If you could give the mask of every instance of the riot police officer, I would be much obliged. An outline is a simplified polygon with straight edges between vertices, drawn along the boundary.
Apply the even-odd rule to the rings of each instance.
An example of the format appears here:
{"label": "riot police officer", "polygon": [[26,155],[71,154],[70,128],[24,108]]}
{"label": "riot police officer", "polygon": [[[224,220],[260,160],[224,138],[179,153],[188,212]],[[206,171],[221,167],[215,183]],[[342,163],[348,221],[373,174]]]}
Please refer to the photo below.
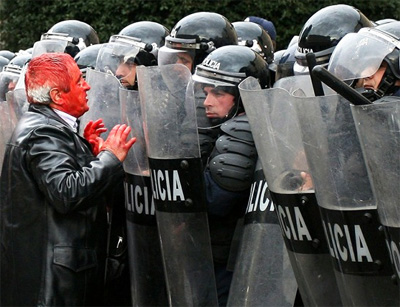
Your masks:
{"label": "riot police officer", "polygon": [[120,31],[115,40],[128,41],[138,48],[133,49],[132,52],[128,53],[123,57],[115,73],[117,77],[125,88],[137,90],[136,70],[136,66],[140,65],[149,66],[157,65],[157,58],[159,49],[165,44],[165,37],[169,34],[169,30],[164,26],[158,23],[150,21],[141,21],[129,25]]}
{"label": "riot police officer", "polygon": [[[126,26],[116,35],[111,36],[110,41],[100,52],[97,68],[102,69],[106,63],[120,83],[118,90],[122,113],[122,120],[136,125],[134,134],[139,139],[140,149],[130,154],[124,164],[125,175],[124,184],[115,194],[112,212],[111,230],[109,240],[109,258],[119,269],[115,276],[110,276],[108,283],[108,293],[110,304],[122,304],[131,301],[133,305],[164,305],[167,301],[165,290],[162,263],[154,211],[152,215],[140,214],[131,208],[138,205],[131,196],[131,189],[150,190],[150,182],[148,176],[136,171],[141,165],[137,162],[147,159],[146,152],[143,146],[143,128],[137,123],[142,121],[138,96],[138,84],[136,74],[136,66],[157,66],[157,56],[159,49],[163,46],[169,31],[165,26],[153,21],[139,21]],[[157,294],[151,293],[155,287],[159,288]],[[151,192],[148,199],[152,199]]]}
{"label": "riot police officer", "polygon": [[[261,87],[266,88],[270,85],[268,65],[261,56],[246,46],[224,46],[210,53],[197,68],[193,77],[196,90],[204,92],[205,96],[204,104],[207,121],[199,121],[200,129],[217,130],[217,138],[213,144],[213,149],[208,155],[204,172],[211,240],[219,301],[219,305],[226,305],[232,274],[234,255],[230,251],[234,249],[232,245],[235,229],[238,221],[244,214],[249,196],[249,190],[252,182],[257,156],[252,136],[237,87],[239,83],[247,77],[252,76],[258,79]],[[210,127],[201,126],[208,122]]]}
{"label": "riot police officer", "polygon": [[354,88],[358,88],[369,100],[374,101],[385,96],[400,96],[400,76],[399,59],[400,49],[398,46],[400,39],[400,21],[379,25],[373,28],[369,28],[361,29],[358,33],[354,33],[346,35],[336,48],[328,68],[331,72],[342,80],[350,82]]}

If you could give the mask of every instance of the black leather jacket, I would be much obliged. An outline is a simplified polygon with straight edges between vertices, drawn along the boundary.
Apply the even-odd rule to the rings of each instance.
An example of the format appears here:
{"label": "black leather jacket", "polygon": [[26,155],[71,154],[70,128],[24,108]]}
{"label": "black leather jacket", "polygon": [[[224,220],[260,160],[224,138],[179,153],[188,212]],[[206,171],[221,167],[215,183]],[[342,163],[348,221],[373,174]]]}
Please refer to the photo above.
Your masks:
{"label": "black leather jacket", "polygon": [[104,267],[106,248],[106,194],[116,183],[120,183],[124,175],[122,164],[111,152],[103,151],[95,158],[91,152],[89,143],[72,130],[50,107],[42,105],[31,105],[18,124],[6,149],[0,184],[0,207],[1,273],[0,306],[53,306],[100,305],[104,275]]}

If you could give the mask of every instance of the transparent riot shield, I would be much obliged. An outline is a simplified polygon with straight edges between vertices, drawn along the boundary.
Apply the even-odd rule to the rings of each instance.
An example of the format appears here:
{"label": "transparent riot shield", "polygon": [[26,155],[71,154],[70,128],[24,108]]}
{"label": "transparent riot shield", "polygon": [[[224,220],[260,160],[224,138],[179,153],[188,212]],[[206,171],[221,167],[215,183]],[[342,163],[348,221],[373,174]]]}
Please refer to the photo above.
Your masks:
{"label": "transparent riot shield", "polygon": [[11,71],[4,71],[0,73],[0,171],[1,169],[5,152],[6,143],[7,143],[14,129],[19,118],[16,113],[17,109],[13,100],[15,89],[17,83],[19,78],[19,74]]}
{"label": "transparent riot shield", "polygon": [[321,209],[322,223],[328,239],[330,255],[333,261],[338,284],[344,305],[349,306],[399,306],[399,289],[393,282],[391,278],[393,274],[389,254],[386,248],[385,236],[378,218],[377,208],[373,196],[350,108],[350,103],[339,95],[331,95],[316,98],[298,99],[294,105],[297,110],[305,151],[310,168],[318,202]]}
{"label": "transparent riot shield", "polygon": [[21,89],[20,88],[16,88],[15,90],[6,94],[6,98],[7,102],[10,112],[11,120],[16,123],[28,109],[29,105],[28,101],[27,103],[25,88]]}
{"label": "transparent riot shield", "polygon": [[258,161],[244,220],[244,227],[243,234],[237,258],[227,306],[293,306],[297,289],[297,285],[284,243],[275,207],[271,199],[260,161]]}
{"label": "transparent riot shield", "polygon": [[89,110],[80,119],[80,133],[82,134],[87,123],[91,120],[95,121],[101,117],[108,131],[101,135],[105,140],[109,132],[115,125],[121,123],[119,93],[120,82],[114,75],[98,71],[88,68],[86,80],[91,88],[87,93]]}
{"label": "transparent riot shield", "polygon": [[206,209],[204,184],[198,139],[193,89],[190,72],[185,66],[177,64],[154,67],[138,67],[137,72],[144,125],[144,130],[151,174],[152,189],[156,207],[156,213],[167,285],[169,304],[173,306],[217,306],[217,298],[207,215]]}
{"label": "transparent riot shield", "polygon": [[335,306],[342,305],[325,236],[311,179],[308,165],[306,160],[292,97],[286,90],[279,88],[261,90],[257,80],[253,78],[248,78],[239,85],[240,92],[251,127],[257,150],[277,213],[290,260],[304,305],[309,306]]}
{"label": "transparent riot shield", "polygon": [[399,156],[400,144],[400,101],[399,97],[386,97],[368,106],[358,106],[350,105],[355,122],[363,153],[366,163],[369,176],[376,202],[380,221],[385,228],[387,237],[386,242],[390,255],[394,272],[396,276],[398,287],[400,287],[400,191],[399,187],[400,177],[400,160]]}
{"label": "transparent riot shield", "polygon": [[9,105],[10,111],[14,121],[18,121],[27,110],[28,110],[29,106],[26,95],[25,82],[24,83],[25,78],[25,74],[27,66],[25,65],[22,69],[14,90],[6,94],[6,98]]}
{"label": "transparent riot shield", "polygon": [[7,143],[9,140],[11,136],[15,126],[15,122],[12,121],[12,117],[10,113],[9,104],[8,106],[7,101],[0,101],[0,174],[1,176],[1,171]]}
{"label": "transparent riot shield", "polygon": [[136,137],[136,142],[129,152],[127,157],[124,162],[124,168],[126,175],[124,184],[128,247],[128,251],[131,286],[131,294],[133,306],[166,306],[168,303],[161,251],[160,243],[156,221],[154,200],[152,194],[148,158],[145,143],[139,95],[137,91],[127,90],[120,87],[119,91],[122,122],[128,124],[132,129],[132,137]]}
{"label": "transparent riot shield", "polygon": [[311,97],[315,96],[314,91],[312,85],[311,79],[309,75],[302,75],[300,76],[293,76],[282,78],[275,82],[273,87],[276,88],[283,88],[287,90],[291,94],[298,96],[302,96]]}

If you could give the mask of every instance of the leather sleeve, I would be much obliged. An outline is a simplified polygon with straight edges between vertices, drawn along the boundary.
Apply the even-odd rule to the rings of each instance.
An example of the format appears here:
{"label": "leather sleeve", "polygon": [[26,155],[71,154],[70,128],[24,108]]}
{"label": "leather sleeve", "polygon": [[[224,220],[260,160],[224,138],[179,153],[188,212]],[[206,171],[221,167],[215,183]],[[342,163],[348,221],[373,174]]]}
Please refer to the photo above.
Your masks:
{"label": "leather sleeve", "polygon": [[74,210],[80,210],[95,204],[89,200],[103,194],[104,191],[117,182],[121,181],[124,174],[122,164],[112,152],[105,151],[101,152],[97,157],[94,157],[86,143],[82,139],[67,128],[62,128],[49,125],[45,125],[34,130],[26,143],[26,163],[36,182],[39,188],[44,194],[49,203],[53,204],[57,211],[65,214]]}

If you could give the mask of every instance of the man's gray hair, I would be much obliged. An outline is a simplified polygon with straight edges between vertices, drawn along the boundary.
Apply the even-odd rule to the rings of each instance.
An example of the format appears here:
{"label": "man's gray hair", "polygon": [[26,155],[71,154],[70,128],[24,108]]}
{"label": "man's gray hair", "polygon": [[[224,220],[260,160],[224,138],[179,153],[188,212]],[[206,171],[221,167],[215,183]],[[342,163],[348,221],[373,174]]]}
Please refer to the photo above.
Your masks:
{"label": "man's gray hair", "polygon": [[43,87],[32,89],[28,89],[27,93],[32,99],[32,103],[39,104],[49,105],[52,101],[50,95],[51,86],[43,86]]}

